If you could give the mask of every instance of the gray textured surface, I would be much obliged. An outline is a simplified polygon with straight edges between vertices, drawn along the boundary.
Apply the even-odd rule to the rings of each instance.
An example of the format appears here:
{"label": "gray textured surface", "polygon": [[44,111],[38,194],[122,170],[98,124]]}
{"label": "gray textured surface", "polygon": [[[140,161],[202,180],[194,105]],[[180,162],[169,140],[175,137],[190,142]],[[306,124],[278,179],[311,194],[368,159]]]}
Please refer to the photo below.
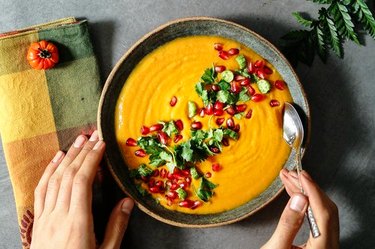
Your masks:
{"label": "gray textured surface", "polygon": [[[364,39],[366,46],[360,47],[348,42],[345,45],[345,60],[332,57],[326,65],[317,60],[311,68],[299,66],[297,70],[307,93],[312,113],[312,134],[310,147],[304,160],[304,166],[338,205],[340,210],[341,248],[375,248],[375,239],[373,235],[375,199],[375,140],[375,82],[374,78],[375,66],[375,43],[368,35]],[[0,32],[14,29],[67,16],[72,16],[88,18],[91,25],[91,32],[102,71],[104,80],[116,62],[131,45],[144,34],[161,24],[178,17],[205,15],[222,18],[238,22],[257,32],[275,44],[279,44],[279,37],[290,29],[299,27],[290,15],[291,11],[303,11],[316,15],[316,5],[310,1],[292,0],[272,1],[240,0],[231,2],[222,0],[213,2],[208,0],[192,1],[177,0],[163,1],[98,1],[94,3],[88,0],[44,1],[0,0]],[[284,194],[268,206],[253,216],[236,224],[210,229],[184,229],[172,227],[161,223],[136,210],[132,216],[129,229],[124,242],[128,248],[251,248],[259,248],[273,232],[280,214],[287,200]],[[13,195],[2,153],[0,159],[0,248],[20,248]],[[300,243],[307,237],[308,231],[306,225],[296,240]]]}

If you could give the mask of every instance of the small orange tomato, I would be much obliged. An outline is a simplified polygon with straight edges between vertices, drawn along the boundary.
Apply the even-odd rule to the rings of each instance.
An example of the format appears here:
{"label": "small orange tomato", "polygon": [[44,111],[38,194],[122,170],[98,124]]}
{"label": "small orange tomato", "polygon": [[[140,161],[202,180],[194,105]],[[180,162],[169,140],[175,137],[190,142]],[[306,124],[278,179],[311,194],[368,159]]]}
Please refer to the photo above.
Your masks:
{"label": "small orange tomato", "polygon": [[27,59],[32,68],[39,70],[43,70],[42,69],[46,70],[52,68],[59,60],[59,56],[57,47],[52,43],[44,40],[40,40],[42,41],[32,43],[29,48],[27,54]]}

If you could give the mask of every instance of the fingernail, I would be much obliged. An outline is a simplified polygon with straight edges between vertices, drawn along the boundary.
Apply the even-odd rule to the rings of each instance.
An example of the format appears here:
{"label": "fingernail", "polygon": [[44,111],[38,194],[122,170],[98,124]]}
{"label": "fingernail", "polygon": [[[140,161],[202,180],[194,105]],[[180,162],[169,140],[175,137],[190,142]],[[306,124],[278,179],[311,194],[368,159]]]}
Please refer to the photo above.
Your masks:
{"label": "fingernail", "polygon": [[122,203],[121,207],[121,211],[127,214],[130,214],[133,208],[134,204],[133,200],[132,200],[128,198],[126,198]]}
{"label": "fingernail", "polygon": [[295,211],[300,212],[304,211],[305,207],[307,203],[306,198],[305,198],[300,195],[296,195],[292,197],[290,204],[290,208]]}
{"label": "fingernail", "polygon": [[97,141],[98,139],[98,133],[96,129],[92,134],[89,140],[90,141]]}
{"label": "fingernail", "polygon": [[104,142],[100,140],[100,141],[97,142],[93,148],[93,150],[98,150],[100,147],[101,149],[101,147],[104,143]]}
{"label": "fingernail", "polygon": [[86,141],[86,138],[82,135],[81,135],[77,137],[73,145],[75,148],[79,148],[83,146],[83,145]]}
{"label": "fingernail", "polygon": [[64,154],[62,151],[58,151],[52,160],[53,163],[55,163],[59,161],[62,157]]}
{"label": "fingernail", "polygon": [[312,182],[313,182],[313,180],[309,174],[304,170],[301,172],[304,177],[308,180]]}
{"label": "fingernail", "polygon": [[288,176],[288,170],[286,169],[282,169],[281,172],[287,179]]}
{"label": "fingernail", "polygon": [[298,179],[298,173],[297,175],[296,171],[290,171],[289,174],[294,178]]}

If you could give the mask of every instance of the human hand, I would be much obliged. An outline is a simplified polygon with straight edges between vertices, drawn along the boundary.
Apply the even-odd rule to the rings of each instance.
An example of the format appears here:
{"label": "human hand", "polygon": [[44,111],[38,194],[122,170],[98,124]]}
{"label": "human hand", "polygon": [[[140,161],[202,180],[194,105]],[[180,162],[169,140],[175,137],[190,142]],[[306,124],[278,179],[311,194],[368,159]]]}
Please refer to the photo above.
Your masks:
{"label": "human hand", "polygon": [[[261,249],[290,249],[294,248],[315,249],[339,249],[339,223],[337,206],[329,198],[317,185],[311,178],[306,171],[302,171],[300,177],[301,183],[306,195],[301,194],[299,189],[298,176],[296,172],[283,169],[280,173],[280,177],[285,187],[287,192],[291,198],[287,204],[282,214],[278,225],[274,233],[270,239]],[[314,238],[312,237],[311,232],[307,242],[300,247],[292,245],[293,241],[299,230],[303,222],[305,214],[309,203],[314,213],[315,218],[321,233],[320,237]]]}
{"label": "human hand", "polygon": [[[56,154],[54,158],[46,168],[35,190],[34,213],[35,220],[34,220],[31,249],[58,248],[72,248],[87,249],[96,248],[93,220],[91,207],[92,203],[92,185],[99,163],[103,156],[105,148],[105,143],[99,140],[97,131],[95,131],[89,139],[82,135],[78,137],[69,150],[66,155],[61,151]],[[119,248],[128,223],[129,218],[134,202],[129,198],[125,198],[118,203],[111,213],[104,238],[104,241],[100,248],[105,249]]]}

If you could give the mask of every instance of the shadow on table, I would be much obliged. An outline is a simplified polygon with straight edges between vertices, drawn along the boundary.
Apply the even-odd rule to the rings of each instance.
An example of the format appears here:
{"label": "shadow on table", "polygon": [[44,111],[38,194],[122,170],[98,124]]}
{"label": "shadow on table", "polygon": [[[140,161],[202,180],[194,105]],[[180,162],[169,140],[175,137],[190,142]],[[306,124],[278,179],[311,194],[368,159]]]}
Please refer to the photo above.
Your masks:
{"label": "shadow on table", "polygon": [[[309,148],[304,159],[304,166],[324,190],[337,202],[337,198],[344,199],[339,209],[344,211],[344,215],[349,214],[350,219],[340,216],[342,228],[352,229],[351,236],[341,239],[341,248],[369,248],[373,242],[372,227],[375,223],[375,219],[372,213],[375,207],[372,195],[368,194],[375,194],[374,177],[364,171],[363,166],[355,165],[347,165],[349,161],[347,155],[351,152],[356,151],[360,152],[373,147],[368,131],[370,125],[361,120],[357,115],[356,96],[351,88],[355,83],[348,82],[347,67],[351,66],[344,64],[331,57],[325,65],[317,59],[310,69],[300,64],[296,70],[307,93],[312,115],[312,134]],[[123,242],[124,248],[150,248],[154,245],[158,248],[183,248],[187,239],[191,240],[196,238],[200,243],[199,248],[214,248],[211,241],[219,240],[221,244],[215,248],[239,248],[241,242],[239,237],[238,245],[233,244],[233,240],[228,240],[227,245],[224,233],[243,232],[245,237],[247,232],[264,237],[264,243],[274,230],[262,231],[266,227],[271,228],[276,226],[278,219],[288,199],[284,192],[276,200],[254,215],[240,222],[217,229],[185,229],[173,227],[159,222],[136,209],[131,217],[130,225]],[[279,37],[289,31],[289,27],[263,19],[239,16],[234,18],[228,17],[223,17],[250,28],[275,44],[279,44]],[[111,61],[111,37],[114,27],[112,21],[101,23],[94,23],[92,30],[100,33],[100,37],[94,37],[96,51],[104,51],[98,54],[99,62]],[[115,203],[114,198],[122,195],[112,181],[104,190],[103,200],[108,207]],[[308,231],[305,225],[302,238],[301,242],[307,237]],[[105,217],[110,210],[106,208],[101,216]],[[260,245],[247,245],[251,248],[259,248]],[[375,153],[372,151],[371,158],[375,159]],[[106,76],[110,69],[105,68]],[[358,158],[352,162],[360,162]],[[203,232],[205,239],[201,240]]]}

